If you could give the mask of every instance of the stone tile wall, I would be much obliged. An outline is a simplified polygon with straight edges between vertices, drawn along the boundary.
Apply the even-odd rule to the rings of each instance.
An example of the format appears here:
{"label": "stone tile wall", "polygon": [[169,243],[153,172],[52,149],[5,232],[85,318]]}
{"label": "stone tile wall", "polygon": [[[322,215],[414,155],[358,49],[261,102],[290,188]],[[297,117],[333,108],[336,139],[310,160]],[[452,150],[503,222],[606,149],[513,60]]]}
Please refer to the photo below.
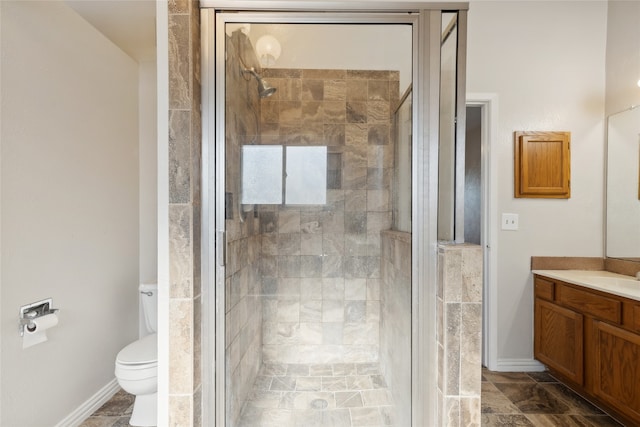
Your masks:
{"label": "stone tile wall", "polygon": [[200,259],[200,196],[201,132],[200,40],[199,7],[198,1],[188,0],[173,0],[168,2],[169,68],[169,258],[170,265],[169,324],[169,404],[167,416],[170,426],[201,426],[201,370]]}
{"label": "stone tile wall", "polygon": [[242,145],[257,140],[259,131],[256,119],[259,115],[260,105],[254,79],[246,80],[242,72],[242,62],[255,65],[257,60],[247,36],[240,31],[236,31],[227,40],[226,85],[226,176],[225,187],[228,203],[226,207],[226,269],[225,314],[227,381],[228,388],[226,413],[228,425],[236,425],[244,402],[254,383],[262,362],[262,307],[260,270],[261,260],[260,220],[250,212],[243,212],[239,203],[240,185],[240,153]]}
{"label": "stone tile wall", "polygon": [[386,380],[393,397],[395,404],[394,422],[399,426],[411,426],[411,364],[412,298],[411,285],[412,267],[411,258],[412,254],[411,233],[392,231],[384,231],[382,235],[381,268],[380,299],[381,307],[380,340],[380,363],[382,372]]}
{"label": "stone tile wall", "polygon": [[438,249],[437,333],[438,351],[438,417],[440,426],[454,427],[463,426],[480,426],[482,319],[482,285],[483,281],[482,268],[482,250],[480,246],[468,244],[439,244]]}
{"label": "stone tile wall", "polygon": [[377,362],[379,350],[380,283],[380,232],[391,227],[390,189],[393,161],[390,114],[399,98],[398,72],[382,71],[265,69],[262,76],[278,90],[274,95],[261,101],[261,144],[328,146],[328,181],[327,204],[323,206],[262,206],[258,208],[262,233],[262,267],[264,303],[263,354],[265,361],[289,363]]}

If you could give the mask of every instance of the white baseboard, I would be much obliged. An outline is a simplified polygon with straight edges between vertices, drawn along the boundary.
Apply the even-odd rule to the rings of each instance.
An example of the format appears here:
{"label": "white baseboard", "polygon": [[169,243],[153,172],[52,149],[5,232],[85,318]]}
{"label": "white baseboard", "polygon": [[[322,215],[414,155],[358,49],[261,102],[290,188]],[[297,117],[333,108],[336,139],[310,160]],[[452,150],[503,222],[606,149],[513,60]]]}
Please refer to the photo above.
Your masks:
{"label": "white baseboard", "polygon": [[55,425],[55,427],[77,427],[119,391],[120,387],[115,378],[114,378],[101,389],[65,418]]}
{"label": "white baseboard", "polygon": [[498,359],[496,368],[495,370],[499,372],[540,372],[545,370],[545,366],[539,362],[533,359]]}

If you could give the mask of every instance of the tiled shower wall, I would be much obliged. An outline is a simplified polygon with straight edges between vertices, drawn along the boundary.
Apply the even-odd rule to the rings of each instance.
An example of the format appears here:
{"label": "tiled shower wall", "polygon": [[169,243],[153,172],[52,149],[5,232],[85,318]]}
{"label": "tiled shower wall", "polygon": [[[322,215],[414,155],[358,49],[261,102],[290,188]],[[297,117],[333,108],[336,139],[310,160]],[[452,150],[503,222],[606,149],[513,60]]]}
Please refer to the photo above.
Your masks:
{"label": "tiled shower wall", "polygon": [[243,212],[239,202],[240,184],[240,153],[242,145],[255,141],[258,136],[258,118],[260,106],[255,79],[244,79],[239,54],[245,63],[255,65],[256,59],[247,36],[239,30],[227,38],[226,85],[226,172],[225,189],[227,202],[226,211],[226,254],[225,331],[228,394],[226,402],[229,425],[236,425],[244,401],[250,391],[262,362],[262,311],[260,265],[261,240],[259,219],[250,212]]}
{"label": "tiled shower wall", "polygon": [[438,411],[439,425],[448,427],[471,426],[481,426],[480,422],[482,319],[482,290],[483,276],[482,272],[483,258],[481,246],[469,244],[439,244],[438,249],[437,333],[438,351]]}
{"label": "tiled shower wall", "polygon": [[399,426],[411,426],[411,365],[412,350],[411,346],[412,316],[412,262],[411,233],[392,231],[382,232],[381,275],[381,285],[380,362],[381,369],[391,392],[395,403],[395,423]]}
{"label": "tiled shower wall", "polygon": [[378,360],[379,348],[380,288],[380,233],[391,228],[390,192],[393,162],[393,149],[390,117],[399,96],[399,72],[385,71],[264,69],[263,77],[278,90],[274,95],[261,101],[261,144],[328,147],[328,179],[327,204],[323,206],[262,206],[258,208],[262,238],[262,266],[264,303],[263,344],[265,361],[297,363],[365,362]]}
{"label": "tiled shower wall", "polygon": [[201,142],[200,25],[198,0],[174,0],[168,2],[169,70],[169,207],[169,363],[169,406],[166,413],[170,426],[201,426],[201,351],[200,338],[201,334],[200,225],[200,182]]}

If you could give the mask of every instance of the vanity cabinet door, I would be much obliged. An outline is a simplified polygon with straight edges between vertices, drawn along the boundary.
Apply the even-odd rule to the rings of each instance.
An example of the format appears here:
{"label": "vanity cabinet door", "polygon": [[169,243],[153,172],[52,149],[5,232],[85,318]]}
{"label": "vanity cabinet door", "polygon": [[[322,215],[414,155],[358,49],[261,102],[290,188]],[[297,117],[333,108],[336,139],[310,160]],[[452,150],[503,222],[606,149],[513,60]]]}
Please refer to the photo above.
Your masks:
{"label": "vanity cabinet door", "polygon": [[534,332],[534,356],[541,362],[579,385],[583,385],[583,345],[584,341],[583,328],[583,315],[536,297],[535,301]]}
{"label": "vanity cabinet door", "polygon": [[593,376],[594,380],[594,393],[600,398],[634,420],[640,421],[640,363],[640,336],[604,322],[594,321],[594,340],[593,347],[595,351],[595,363]]}

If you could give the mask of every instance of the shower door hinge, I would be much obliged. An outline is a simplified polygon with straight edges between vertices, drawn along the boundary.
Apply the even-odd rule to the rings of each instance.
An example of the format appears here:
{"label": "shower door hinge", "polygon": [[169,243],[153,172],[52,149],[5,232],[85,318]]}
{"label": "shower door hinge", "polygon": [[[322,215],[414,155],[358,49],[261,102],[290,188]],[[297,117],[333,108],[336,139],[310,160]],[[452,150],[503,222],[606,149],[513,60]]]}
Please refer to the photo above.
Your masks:
{"label": "shower door hinge", "polygon": [[217,231],[216,240],[216,244],[217,262],[220,267],[224,267],[226,258],[226,231]]}

